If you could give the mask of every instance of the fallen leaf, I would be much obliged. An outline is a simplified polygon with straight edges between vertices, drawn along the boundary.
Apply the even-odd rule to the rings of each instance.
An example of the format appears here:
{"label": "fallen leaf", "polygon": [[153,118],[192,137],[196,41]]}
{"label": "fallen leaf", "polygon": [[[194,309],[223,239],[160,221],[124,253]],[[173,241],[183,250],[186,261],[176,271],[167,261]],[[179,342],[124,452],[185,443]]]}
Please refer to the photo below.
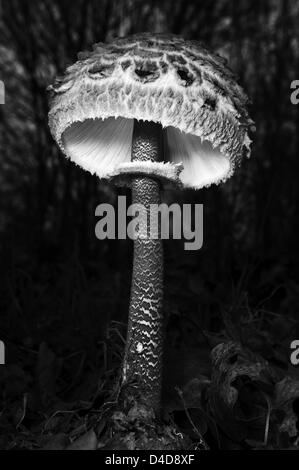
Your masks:
{"label": "fallen leaf", "polygon": [[274,406],[276,410],[284,411],[284,416],[279,426],[280,432],[285,432],[291,437],[296,437],[298,434],[297,424],[298,420],[298,416],[294,409],[294,404],[295,400],[299,400],[299,381],[294,379],[290,377],[286,377],[275,385],[275,393]]}
{"label": "fallen leaf", "polygon": [[238,343],[230,341],[230,342],[218,344],[212,351],[212,369],[211,386],[208,392],[209,405],[210,411],[216,422],[227,436],[236,442],[240,442],[246,439],[250,439],[252,430],[254,427],[254,435],[258,435],[258,439],[263,437],[268,410],[268,403],[264,393],[271,392],[274,388],[274,383],[272,375],[272,371],[268,363],[259,356],[244,348]]}
{"label": "fallen leaf", "polygon": [[76,440],[70,445],[65,449],[67,450],[96,450],[97,448],[97,438],[95,433],[92,429]]}
{"label": "fallen leaf", "polygon": [[60,433],[56,435],[51,437],[46,443],[43,448],[45,450],[61,450],[65,449],[68,445],[69,443],[69,439],[67,435],[63,433]]}

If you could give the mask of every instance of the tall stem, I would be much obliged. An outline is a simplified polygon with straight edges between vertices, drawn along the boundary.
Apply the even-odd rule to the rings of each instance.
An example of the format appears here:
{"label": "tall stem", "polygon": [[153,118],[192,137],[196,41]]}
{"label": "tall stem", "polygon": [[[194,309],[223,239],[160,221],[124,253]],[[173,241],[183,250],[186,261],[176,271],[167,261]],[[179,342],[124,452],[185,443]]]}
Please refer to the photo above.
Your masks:
{"label": "tall stem", "polygon": [[[132,180],[132,202],[142,204],[146,212],[147,218],[145,222],[147,229],[139,226],[139,231],[144,237],[134,239],[134,255],[127,339],[123,371],[124,381],[137,380],[140,385],[140,391],[147,402],[154,410],[158,411],[161,404],[162,351],[163,335],[163,314],[162,310],[163,294],[163,248],[158,227],[158,239],[151,239],[149,232],[150,209],[152,204],[160,204],[160,190],[158,181],[149,177],[137,176]],[[147,161],[160,161],[163,157],[162,127],[156,123],[135,121],[133,134],[132,153],[132,160]]]}

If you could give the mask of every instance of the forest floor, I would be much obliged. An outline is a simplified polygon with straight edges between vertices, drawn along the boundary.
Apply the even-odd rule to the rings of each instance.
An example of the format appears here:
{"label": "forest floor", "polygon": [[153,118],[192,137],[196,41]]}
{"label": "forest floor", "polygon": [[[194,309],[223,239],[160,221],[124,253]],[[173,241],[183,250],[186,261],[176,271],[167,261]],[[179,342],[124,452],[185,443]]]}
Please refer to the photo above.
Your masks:
{"label": "forest floor", "polygon": [[[123,413],[119,411],[117,400],[119,395],[118,374],[124,344],[129,287],[127,281],[129,273],[125,271],[121,274],[108,267],[100,281],[89,271],[87,283],[86,273],[74,258],[67,264],[33,275],[20,269],[11,271],[6,290],[8,309],[1,328],[7,349],[7,365],[1,366],[0,387],[0,449],[108,449],[119,448],[120,444],[115,441],[116,430],[125,437],[120,448],[137,449],[147,424],[148,418],[144,409],[132,401]],[[181,266],[168,270],[165,298],[166,333],[162,416],[155,429],[166,447],[174,436],[184,439],[184,447],[191,449],[298,449],[299,437],[299,369],[292,365],[290,344],[299,334],[299,325],[295,309],[299,286],[294,281],[286,280],[278,287],[277,276],[261,275],[259,281],[264,300],[254,300],[254,296],[241,284],[234,288],[224,303],[221,299],[217,286],[204,281],[197,269]],[[280,307],[273,312],[273,303]]]}

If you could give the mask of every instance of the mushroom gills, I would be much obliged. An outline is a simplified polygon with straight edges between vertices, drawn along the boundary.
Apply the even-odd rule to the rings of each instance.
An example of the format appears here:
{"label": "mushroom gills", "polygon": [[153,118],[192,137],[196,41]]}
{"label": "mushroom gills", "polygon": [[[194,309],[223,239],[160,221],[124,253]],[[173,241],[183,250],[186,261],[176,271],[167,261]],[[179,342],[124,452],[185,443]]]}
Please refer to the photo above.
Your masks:
{"label": "mushroom gills", "polygon": [[[134,120],[121,117],[110,117],[105,119],[87,119],[82,122],[76,122],[66,129],[63,135],[63,144],[65,151],[75,163],[101,178],[108,177],[116,172],[118,167],[131,161],[131,151]],[[197,189],[225,179],[230,173],[230,161],[218,148],[214,148],[210,142],[201,140],[198,136],[185,133],[174,127],[166,127],[164,135],[164,141],[165,153],[167,161],[175,163],[183,163],[184,169],[181,174],[180,178],[184,186]]]}
{"label": "mushroom gills", "polygon": [[198,189],[205,186],[218,182],[227,177],[230,171],[230,160],[221,152],[219,148],[214,148],[208,140],[202,141],[200,137],[192,134],[182,132],[178,129],[173,127],[167,127],[167,140],[166,155],[169,160],[174,163],[183,163],[184,168],[180,176],[184,186]]}
{"label": "mushroom gills", "polygon": [[134,120],[130,119],[109,117],[105,119],[88,119],[82,122],[76,122],[66,129],[63,135],[63,145],[66,152],[72,160],[86,170],[102,178],[107,176],[121,164],[131,161],[131,149]]}

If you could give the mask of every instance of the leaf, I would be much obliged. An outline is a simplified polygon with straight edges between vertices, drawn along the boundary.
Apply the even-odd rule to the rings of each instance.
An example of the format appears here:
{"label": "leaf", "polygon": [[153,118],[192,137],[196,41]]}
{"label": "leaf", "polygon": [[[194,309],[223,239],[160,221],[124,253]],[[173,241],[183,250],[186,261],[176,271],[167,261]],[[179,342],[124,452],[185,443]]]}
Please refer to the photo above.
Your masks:
{"label": "leaf", "polygon": [[210,380],[204,376],[199,377],[196,377],[190,380],[184,387],[182,391],[185,404],[187,408],[202,408],[202,396],[210,384]]}
{"label": "leaf", "polygon": [[290,377],[286,377],[275,385],[275,396],[274,405],[276,410],[283,411],[283,418],[279,426],[280,432],[285,432],[291,437],[296,437],[298,433],[297,425],[298,417],[294,409],[294,404],[295,400],[299,400],[299,381],[295,380]]}
{"label": "leaf", "polygon": [[95,433],[94,430],[90,430],[90,431],[86,433],[82,436],[76,440],[69,446],[65,449],[68,450],[96,450],[97,446],[97,438]]}
{"label": "leaf", "polygon": [[44,450],[64,450],[69,443],[69,439],[68,436],[64,433],[60,433],[56,435],[51,437],[46,443],[43,447]]}
{"label": "leaf", "polygon": [[273,382],[272,371],[266,361],[244,348],[239,343],[231,342],[220,344],[213,349],[212,354],[212,378],[211,386],[208,393],[210,410],[216,421],[226,435],[235,441],[240,442],[246,438],[251,438],[252,429],[254,429],[255,439],[262,439],[265,427],[266,419],[268,411],[268,402],[265,396],[265,392],[271,393],[274,385]]}

